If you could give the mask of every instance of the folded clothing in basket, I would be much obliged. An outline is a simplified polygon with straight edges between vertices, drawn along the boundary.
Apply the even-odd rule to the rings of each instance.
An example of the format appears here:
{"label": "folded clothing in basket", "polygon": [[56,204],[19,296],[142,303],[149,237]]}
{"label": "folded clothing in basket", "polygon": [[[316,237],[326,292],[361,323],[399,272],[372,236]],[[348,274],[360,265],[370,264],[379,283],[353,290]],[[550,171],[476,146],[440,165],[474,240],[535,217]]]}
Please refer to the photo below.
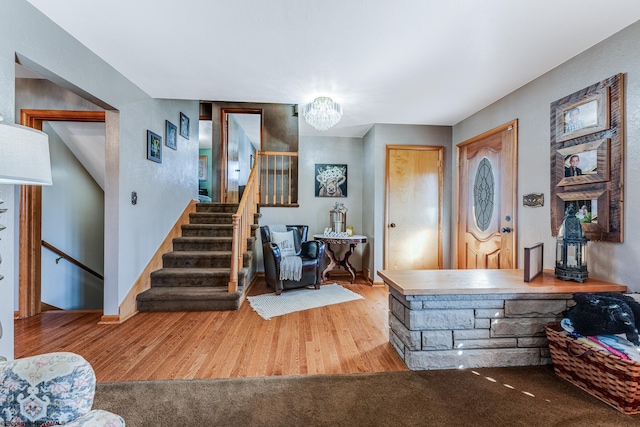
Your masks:
{"label": "folded clothing in basket", "polygon": [[640,362],[640,347],[635,345],[626,339],[616,335],[583,336],[576,332],[572,324],[570,319],[565,318],[560,323],[563,329],[575,338],[581,342],[592,347],[607,351],[623,359]]}
{"label": "folded clothing in basket", "polygon": [[[583,336],[625,334],[627,339],[636,345],[640,346],[640,338],[638,334],[638,330],[640,323],[640,304],[632,298],[622,294],[604,293],[599,294],[587,293],[574,293],[573,298],[577,304],[564,312],[564,317],[570,319],[575,330]],[[639,313],[638,320],[634,313]]]}

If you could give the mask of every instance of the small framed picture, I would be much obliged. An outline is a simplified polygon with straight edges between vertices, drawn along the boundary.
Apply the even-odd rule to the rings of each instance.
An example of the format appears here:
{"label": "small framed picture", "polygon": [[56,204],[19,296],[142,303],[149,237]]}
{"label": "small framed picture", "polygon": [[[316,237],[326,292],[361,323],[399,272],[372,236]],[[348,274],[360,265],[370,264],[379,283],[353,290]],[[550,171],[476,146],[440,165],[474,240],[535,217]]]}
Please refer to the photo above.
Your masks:
{"label": "small framed picture", "polygon": [[180,115],[180,135],[185,138],[189,140],[189,119],[185,114],[181,112]]}
{"label": "small framed picture", "polygon": [[198,177],[199,181],[207,181],[208,179],[208,159],[206,155],[200,155],[199,157],[198,168]]}
{"label": "small framed picture", "polygon": [[165,142],[166,146],[172,149],[177,150],[177,127],[169,121],[167,119],[165,122]]}
{"label": "small framed picture", "polygon": [[147,129],[147,159],[158,163],[162,163],[162,137]]}

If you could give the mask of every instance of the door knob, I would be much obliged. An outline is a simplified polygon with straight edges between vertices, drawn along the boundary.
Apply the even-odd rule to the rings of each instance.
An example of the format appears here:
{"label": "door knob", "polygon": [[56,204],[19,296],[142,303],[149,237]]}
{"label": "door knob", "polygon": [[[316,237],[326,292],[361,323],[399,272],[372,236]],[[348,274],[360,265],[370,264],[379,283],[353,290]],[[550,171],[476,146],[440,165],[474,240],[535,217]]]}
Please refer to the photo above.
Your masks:
{"label": "door knob", "polygon": [[392,228],[395,228],[396,226],[396,224],[394,223],[390,223],[390,225],[388,225]]}
{"label": "door knob", "polygon": [[511,228],[507,227],[504,228],[503,229],[502,227],[501,232],[506,233],[510,233],[512,231]]}

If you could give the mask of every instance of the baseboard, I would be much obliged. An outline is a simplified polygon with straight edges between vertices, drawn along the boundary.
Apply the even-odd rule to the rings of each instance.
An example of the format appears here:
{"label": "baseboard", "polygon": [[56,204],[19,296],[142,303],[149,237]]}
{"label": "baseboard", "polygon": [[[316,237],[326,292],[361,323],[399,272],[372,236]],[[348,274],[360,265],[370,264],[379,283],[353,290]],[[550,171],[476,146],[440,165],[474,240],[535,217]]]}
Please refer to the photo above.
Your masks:
{"label": "baseboard", "polygon": [[99,324],[119,324],[121,323],[119,315],[103,315],[98,323]]}
{"label": "baseboard", "polygon": [[[189,223],[189,214],[195,212],[197,201],[191,200],[163,241],[124,299],[120,305],[118,315],[108,315],[102,316],[100,323],[121,323],[138,313],[137,308],[136,298],[138,294],[150,288],[150,276],[151,272],[162,268],[162,255],[172,250],[172,240],[177,237],[181,237],[181,225]],[[114,322],[113,317],[117,318],[117,322]]]}

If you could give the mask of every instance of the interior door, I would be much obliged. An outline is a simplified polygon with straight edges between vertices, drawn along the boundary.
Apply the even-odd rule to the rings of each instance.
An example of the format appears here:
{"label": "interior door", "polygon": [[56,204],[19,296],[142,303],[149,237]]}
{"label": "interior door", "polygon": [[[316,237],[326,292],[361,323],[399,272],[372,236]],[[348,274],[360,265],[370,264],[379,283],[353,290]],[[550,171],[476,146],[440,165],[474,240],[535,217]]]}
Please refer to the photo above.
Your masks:
{"label": "interior door", "polygon": [[386,189],[385,270],[404,270],[437,269],[442,268],[442,205],[443,183],[443,147],[415,146],[387,146],[386,158],[387,182]]}
{"label": "interior door", "polygon": [[457,145],[458,151],[458,181],[456,259],[456,266],[460,269],[510,269],[517,268],[516,235],[516,220],[517,208],[516,203],[517,181],[517,120],[515,120]]}

